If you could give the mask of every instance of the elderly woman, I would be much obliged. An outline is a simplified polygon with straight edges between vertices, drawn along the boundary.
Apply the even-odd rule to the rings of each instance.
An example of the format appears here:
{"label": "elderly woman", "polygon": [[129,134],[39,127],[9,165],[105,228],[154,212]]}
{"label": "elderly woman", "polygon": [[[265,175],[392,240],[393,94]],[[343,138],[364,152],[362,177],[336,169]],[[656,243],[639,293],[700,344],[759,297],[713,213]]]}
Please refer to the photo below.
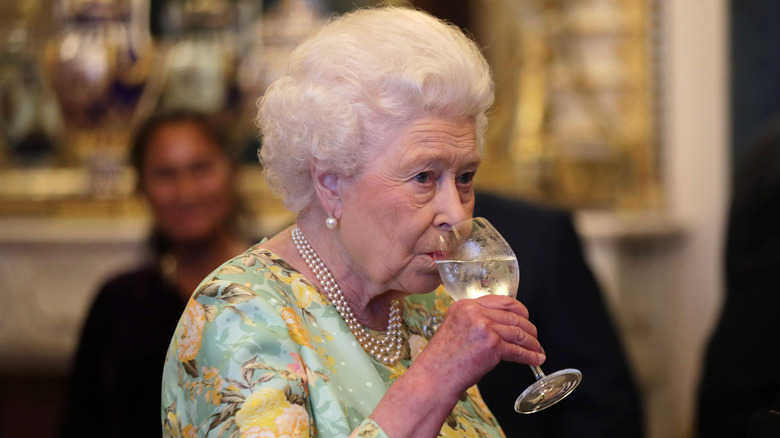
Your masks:
{"label": "elderly woman", "polygon": [[504,435],[473,385],[501,360],[538,365],[546,359],[524,305],[509,297],[491,296],[451,303],[442,292],[433,257],[435,240],[452,225],[471,217],[474,200],[472,181],[480,163],[482,138],[493,93],[489,69],[477,46],[455,27],[412,9],[384,8],[358,11],[331,21],[294,51],[286,74],[267,90],[258,115],[264,141],[261,155],[270,185],[298,215],[295,225],[223,265],[204,281],[189,302],[169,349],[163,380],[163,427],[170,436],[368,436],[415,437],[452,436],[496,437]]}

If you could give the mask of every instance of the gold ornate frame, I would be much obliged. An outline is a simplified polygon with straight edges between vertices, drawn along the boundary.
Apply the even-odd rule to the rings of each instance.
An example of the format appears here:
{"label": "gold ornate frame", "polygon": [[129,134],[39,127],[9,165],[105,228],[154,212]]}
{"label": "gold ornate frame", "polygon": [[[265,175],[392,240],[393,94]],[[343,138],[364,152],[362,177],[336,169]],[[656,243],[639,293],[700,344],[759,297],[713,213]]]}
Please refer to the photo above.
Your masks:
{"label": "gold ornate frame", "polygon": [[656,5],[653,0],[475,0],[478,21],[474,30],[494,70],[497,97],[487,138],[486,160],[478,182],[492,190],[576,208],[655,209],[662,205],[660,185],[656,104],[658,99],[655,72]]}

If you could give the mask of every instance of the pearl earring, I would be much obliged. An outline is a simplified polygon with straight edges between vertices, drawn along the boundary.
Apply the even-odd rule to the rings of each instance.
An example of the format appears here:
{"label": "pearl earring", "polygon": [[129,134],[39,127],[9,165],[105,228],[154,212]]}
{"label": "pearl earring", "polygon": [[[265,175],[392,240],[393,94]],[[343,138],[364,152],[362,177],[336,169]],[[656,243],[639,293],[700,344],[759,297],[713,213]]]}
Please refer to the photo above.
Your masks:
{"label": "pearl earring", "polygon": [[331,215],[325,220],[325,224],[327,228],[331,229],[335,229],[338,225],[338,220],[332,215]]}

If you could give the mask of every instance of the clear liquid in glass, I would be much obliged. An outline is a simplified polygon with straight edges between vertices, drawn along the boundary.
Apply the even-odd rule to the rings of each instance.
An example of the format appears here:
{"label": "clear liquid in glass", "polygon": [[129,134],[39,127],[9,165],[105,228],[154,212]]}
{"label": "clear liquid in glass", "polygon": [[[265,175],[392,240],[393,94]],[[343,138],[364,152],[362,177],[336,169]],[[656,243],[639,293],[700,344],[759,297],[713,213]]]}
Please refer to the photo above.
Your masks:
{"label": "clear liquid in glass", "polygon": [[435,261],[446,291],[455,300],[480,297],[486,295],[501,295],[515,297],[519,276],[519,270],[516,258],[512,257],[472,261],[447,260]]}

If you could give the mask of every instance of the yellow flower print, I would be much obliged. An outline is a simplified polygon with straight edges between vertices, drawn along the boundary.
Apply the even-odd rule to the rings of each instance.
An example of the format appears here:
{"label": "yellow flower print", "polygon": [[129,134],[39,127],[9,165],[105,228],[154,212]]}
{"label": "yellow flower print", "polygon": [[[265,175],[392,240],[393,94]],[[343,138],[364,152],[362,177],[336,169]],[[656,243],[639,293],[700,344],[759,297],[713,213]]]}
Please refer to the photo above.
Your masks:
{"label": "yellow flower print", "polygon": [[268,280],[281,281],[284,283],[289,284],[289,277],[283,275],[279,275],[283,273],[283,269],[279,265],[275,264],[264,264],[264,268],[266,269],[265,276]]}
{"label": "yellow flower print", "polygon": [[466,421],[462,421],[462,419],[458,417],[458,425],[461,427],[454,429],[449,425],[445,422],[438,436],[448,438],[479,438],[481,435],[474,427],[470,422]]}
{"label": "yellow flower print", "polygon": [[348,438],[376,438],[379,434],[379,429],[377,425],[373,421],[361,428],[360,433],[356,429]]}
{"label": "yellow flower print", "polygon": [[252,427],[241,431],[241,438],[277,438],[276,433],[272,430],[267,428],[257,427]]}
{"label": "yellow flower print", "polygon": [[181,322],[178,343],[178,357],[181,362],[188,362],[195,359],[199,351],[201,344],[202,331],[206,321],[206,313],[204,307],[198,302],[194,300],[190,300],[187,305]]}
{"label": "yellow flower print", "polygon": [[198,437],[197,428],[196,428],[191,424],[187,424],[182,431],[182,435],[181,433],[182,438],[196,438]]}
{"label": "yellow flower print", "polygon": [[295,278],[290,284],[295,301],[298,306],[303,309],[309,307],[312,301],[310,290],[306,284],[299,278]]}
{"label": "yellow flower print", "polygon": [[308,348],[314,349],[311,343],[310,337],[307,331],[303,327],[302,322],[298,314],[290,307],[286,307],[281,310],[281,314],[288,328],[291,337],[293,341],[300,345],[310,347]]}
{"label": "yellow flower print", "polygon": [[479,391],[478,387],[474,385],[467,390],[466,394],[471,400],[473,406],[476,413],[481,419],[487,423],[491,423],[491,414]]}
{"label": "yellow flower print", "polygon": [[445,289],[441,285],[435,292],[436,298],[434,302],[435,311],[439,311],[440,315],[445,315],[449,307],[453,302],[451,298],[446,293]]}
{"label": "yellow flower print", "polygon": [[300,378],[305,388],[308,380],[308,375],[307,377],[308,370],[306,366],[298,353],[290,353],[290,354],[296,362],[293,364],[288,364],[288,370],[300,377]]}
{"label": "yellow flower print", "polygon": [[327,298],[315,289],[299,275],[293,277],[290,286],[292,287],[293,295],[298,306],[302,308],[306,308],[310,306],[312,302],[313,302],[323,305],[326,303]]}
{"label": "yellow flower print", "polygon": [[407,371],[407,367],[405,366],[399,361],[396,364],[387,366],[387,368],[390,372],[390,381],[393,382]]}
{"label": "yellow flower print", "polygon": [[220,391],[212,389],[207,391],[204,396],[205,400],[210,403],[217,406],[221,404],[222,398],[222,394]]}
{"label": "yellow flower print", "polygon": [[423,350],[428,343],[427,339],[419,335],[411,335],[409,339],[410,352],[412,361],[416,361],[417,358]]}
{"label": "yellow flower print", "polygon": [[166,420],[164,423],[164,428],[165,436],[179,436],[179,423],[178,418],[174,412],[168,411],[166,415]]}
{"label": "yellow flower print", "polygon": [[289,407],[290,403],[286,399],[282,391],[275,388],[265,388],[253,393],[248,396],[235,416],[235,421],[242,432],[246,429],[254,427],[273,429],[275,426],[274,420],[283,413],[284,408]]}
{"label": "yellow flower print", "polygon": [[203,375],[205,380],[213,381],[215,386],[220,386],[222,379],[217,368],[213,367],[208,367],[210,368],[203,367]]}
{"label": "yellow flower print", "polygon": [[294,404],[289,407],[284,409],[282,414],[275,419],[275,423],[277,427],[278,436],[291,437],[296,437],[309,438],[309,420],[308,413],[304,407],[300,405]]}
{"label": "yellow flower print", "polygon": [[294,277],[287,271],[282,267],[276,264],[266,264],[263,268],[265,278],[266,278],[272,281],[277,281],[287,285],[291,285],[294,281]]}

